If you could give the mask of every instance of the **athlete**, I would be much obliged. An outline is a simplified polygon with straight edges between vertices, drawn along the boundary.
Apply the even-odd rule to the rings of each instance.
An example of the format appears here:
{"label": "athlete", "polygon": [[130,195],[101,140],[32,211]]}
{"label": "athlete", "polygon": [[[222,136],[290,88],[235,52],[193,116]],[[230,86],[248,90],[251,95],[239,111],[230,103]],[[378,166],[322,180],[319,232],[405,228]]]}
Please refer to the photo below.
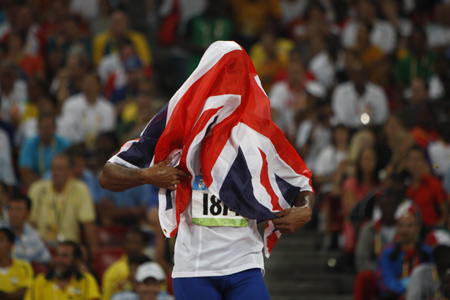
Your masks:
{"label": "athlete", "polygon": [[[281,131],[271,123],[268,98],[260,87],[250,59],[240,46],[233,42],[220,41],[212,44],[205,53],[198,67],[170,101],[167,107],[159,112],[146,127],[138,140],[128,142],[105,166],[99,178],[101,186],[116,192],[144,184],[151,184],[161,188],[176,191],[175,198],[161,190],[159,195],[160,205],[160,221],[166,236],[172,236],[174,210],[176,214],[177,238],[175,245],[174,266],[172,275],[176,300],[232,300],[271,299],[263,280],[264,265],[262,249],[270,244],[264,242],[257,228],[257,219],[262,220],[272,219],[274,229],[282,233],[293,233],[310,220],[314,203],[314,197],[311,185],[311,173],[287,140],[280,141]],[[227,118],[235,110],[245,121],[259,120],[259,129],[267,131],[267,138],[246,124],[238,123],[227,145],[237,148],[223,150],[216,161],[215,176],[210,172],[208,163],[218,150],[209,148],[216,136],[220,144],[227,138],[219,131],[226,128],[231,129],[233,117]],[[207,174],[222,181],[220,190],[212,193],[215,184],[206,185],[202,177]],[[165,160],[151,166],[152,161],[161,161],[156,156],[164,157],[166,147],[176,149]],[[279,233],[275,232],[267,238],[272,247]],[[269,201],[273,209],[269,209],[258,201]],[[276,192],[284,198],[283,202],[276,202]],[[200,140],[202,136],[202,151],[200,155]],[[236,154],[234,158],[227,157],[232,153]],[[181,169],[170,167],[179,164]],[[273,173],[268,174],[268,169],[277,171]],[[237,97],[244,90],[246,95]],[[184,155],[177,157],[175,151]],[[242,109],[235,108],[240,103]],[[271,222],[268,231],[272,231]]]}

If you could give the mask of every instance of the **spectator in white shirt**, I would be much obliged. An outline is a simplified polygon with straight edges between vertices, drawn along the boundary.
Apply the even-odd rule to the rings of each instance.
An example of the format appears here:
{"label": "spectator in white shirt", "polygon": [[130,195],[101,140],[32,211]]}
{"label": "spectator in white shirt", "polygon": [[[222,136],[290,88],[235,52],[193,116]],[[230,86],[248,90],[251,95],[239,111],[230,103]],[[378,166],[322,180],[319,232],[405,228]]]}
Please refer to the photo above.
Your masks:
{"label": "spectator in white shirt", "polygon": [[337,86],[334,91],[332,97],[332,108],[336,121],[349,127],[354,129],[359,128],[364,125],[383,125],[389,114],[388,103],[385,92],[380,86],[366,80],[366,73],[363,67],[356,62],[351,68],[349,74],[351,80]]}
{"label": "spectator in white shirt", "polygon": [[61,134],[69,140],[73,144],[85,142],[88,147],[91,147],[99,133],[114,130],[116,125],[114,106],[104,98],[99,95],[101,86],[100,81],[97,75],[90,73],[85,76],[82,87],[82,93],[68,98],[65,102],[62,109],[62,116],[60,126]]}

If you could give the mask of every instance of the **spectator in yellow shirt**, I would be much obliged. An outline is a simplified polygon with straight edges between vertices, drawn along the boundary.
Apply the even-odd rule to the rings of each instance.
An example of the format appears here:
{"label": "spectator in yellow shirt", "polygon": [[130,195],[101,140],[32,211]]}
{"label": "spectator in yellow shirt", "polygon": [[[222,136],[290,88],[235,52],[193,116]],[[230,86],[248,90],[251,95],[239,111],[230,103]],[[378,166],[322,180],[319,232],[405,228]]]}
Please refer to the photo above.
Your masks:
{"label": "spectator in yellow shirt", "polygon": [[33,277],[33,270],[30,264],[25,261],[14,259],[11,258],[11,252],[15,239],[14,233],[9,228],[0,228],[0,299],[15,300],[21,300],[32,283]]}
{"label": "spectator in yellow shirt", "polygon": [[144,250],[146,238],[145,234],[139,228],[131,228],[126,235],[124,245],[125,254],[105,271],[102,282],[103,290],[103,300],[109,300],[113,294],[131,289],[130,276],[130,264],[132,263],[129,258],[136,256],[142,256]]}
{"label": "spectator in yellow shirt", "polygon": [[71,172],[72,168],[70,158],[65,154],[61,154],[54,157],[52,163],[52,180],[39,180],[32,184],[29,190],[29,196],[32,201],[31,221],[35,226],[41,236],[46,243],[51,246],[55,246],[59,242],[69,240],[78,242],[80,237],[80,232],[79,228],[81,225],[89,250],[93,253],[97,245],[97,238],[95,235],[95,220],[96,218],[94,205],[87,185],[83,182],[71,177]]}
{"label": "spectator in yellow shirt", "polygon": [[81,249],[77,243],[70,241],[66,241],[59,244],[56,250],[53,266],[49,273],[38,275],[34,283],[28,291],[24,300],[95,300],[100,299],[100,295],[98,285],[95,279],[91,274],[82,272],[78,268],[82,255]]}
{"label": "spectator in yellow shirt", "polygon": [[133,44],[138,56],[147,68],[152,65],[150,48],[148,42],[143,34],[130,30],[129,27],[128,17],[125,12],[118,10],[112,14],[109,30],[96,35],[93,40],[93,61],[96,66],[99,64],[103,56],[107,55],[117,50],[117,43],[124,38],[131,40]]}

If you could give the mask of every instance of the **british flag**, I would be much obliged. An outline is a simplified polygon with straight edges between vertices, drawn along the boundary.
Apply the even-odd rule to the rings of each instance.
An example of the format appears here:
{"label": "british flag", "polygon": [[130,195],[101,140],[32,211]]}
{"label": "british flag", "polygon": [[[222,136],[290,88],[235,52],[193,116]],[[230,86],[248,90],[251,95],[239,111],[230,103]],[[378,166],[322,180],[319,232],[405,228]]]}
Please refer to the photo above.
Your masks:
{"label": "british flag", "polygon": [[271,220],[277,217],[273,213],[292,207],[300,191],[312,191],[311,172],[281,131],[271,120],[269,99],[261,86],[259,78],[248,55],[237,43],[229,41],[219,41],[212,44],[206,51],[197,68],[162,110],[151,120],[138,139],[125,143],[119,152],[109,161],[133,168],[145,168],[164,160],[168,156],[173,157],[173,165],[190,174],[192,178],[183,178],[175,192],[161,189],[159,193],[160,206],[159,211],[161,225],[166,236],[171,237],[176,234],[181,215],[186,208],[191,198],[193,180],[196,176],[202,174],[204,181],[210,192],[220,199],[232,210],[249,219],[255,219],[259,222],[268,220],[264,234],[265,244],[265,255],[269,255],[281,234],[275,230]]}

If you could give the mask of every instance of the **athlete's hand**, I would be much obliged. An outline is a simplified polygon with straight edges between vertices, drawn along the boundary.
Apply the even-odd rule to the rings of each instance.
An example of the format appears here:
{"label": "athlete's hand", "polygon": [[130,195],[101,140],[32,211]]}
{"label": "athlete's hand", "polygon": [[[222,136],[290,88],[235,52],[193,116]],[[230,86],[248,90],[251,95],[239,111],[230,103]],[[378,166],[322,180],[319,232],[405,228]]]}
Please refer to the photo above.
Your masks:
{"label": "athlete's hand", "polygon": [[312,214],[312,210],[308,205],[303,207],[295,207],[287,209],[281,212],[275,213],[278,218],[272,220],[276,229],[283,233],[292,233],[296,231],[302,227],[311,220]]}
{"label": "athlete's hand", "polygon": [[190,175],[176,168],[168,166],[171,162],[172,159],[170,157],[155,165],[151,167],[142,170],[142,171],[147,183],[154,185],[160,188],[163,188],[171,190],[176,190],[176,185],[180,183],[180,177],[188,177]]}

